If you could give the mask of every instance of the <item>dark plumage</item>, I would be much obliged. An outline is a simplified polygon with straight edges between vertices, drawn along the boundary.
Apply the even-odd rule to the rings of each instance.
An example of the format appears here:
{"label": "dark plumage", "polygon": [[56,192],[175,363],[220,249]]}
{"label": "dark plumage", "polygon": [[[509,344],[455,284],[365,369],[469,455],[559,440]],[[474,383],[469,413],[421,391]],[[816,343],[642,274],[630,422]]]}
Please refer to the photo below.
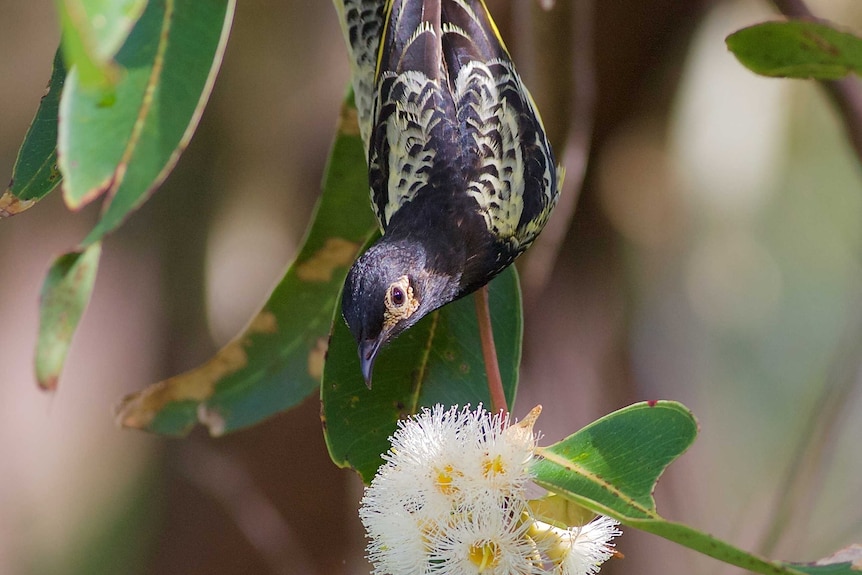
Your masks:
{"label": "dark plumage", "polygon": [[[369,387],[374,360],[381,347],[430,312],[485,285],[525,250],[544,226],[558,196],[558,175],[540,118],[511,61],[482,0],[393,0],[384,7],[370,0],[344,0],[343,25],[351,50],[360,124],[368,152],[371,199],[384,236],[356,261],[346,279],[342,304],[343,315],[359,347],[363,374]],[[375,70],[371,66],[371,54],[379,54]],[[373,31],[383,30],[379,39]]]}

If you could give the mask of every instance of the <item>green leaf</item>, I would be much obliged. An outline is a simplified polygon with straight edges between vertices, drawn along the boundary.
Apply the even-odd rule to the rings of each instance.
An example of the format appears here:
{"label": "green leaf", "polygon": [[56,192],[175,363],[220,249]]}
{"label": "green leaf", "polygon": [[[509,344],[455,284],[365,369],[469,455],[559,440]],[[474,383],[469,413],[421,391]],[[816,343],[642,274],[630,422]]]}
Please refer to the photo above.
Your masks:
{"label": "green leaf", "polygon": [[673,402],[660,401],[633,405],[603,417],[560,442],[540,450],[542,458],[534,468],[538,483],[555,492],[557,487],[589,499],[626,518],[647,518],[657,516],[652,492],[659,477],[667,466],[690,446],[696,438],[697,425],[693,415],[683,405]]}
{"label": "green leaf", "polygon": [[536,451],[541,458],[533,466],[536,483],[591,510],[614,518],[625,524],[660,536],[720,560],[756,573],[797,575],[801,572],[850,575],[849,563],[825,566],[800,565],[766,560],[685,525],[664,519],[657,512],[652,493],[659,478],[668,465],[686,450],[696,438],[697,424],[692,414],[682,404],[666,401],[635,404],[603,417],[560,442]]}
{"label": "green leaf", "polygon": [[67,253],[61,256],[52,264],[42,289],[40,307],[40,322],[35,361],[37,380],[42,389],[55,390],[75,330],[92,293],[101,251],[101,243],[94,243],[83,251]]}
{"label": "green leaf", "polygon": [[337,135],[331,152],[322,194],[312,223],[299,254],[260,312],[245,331],[202,366],[154,385],[125,399],[118,410],[118,420],[122,425],[173,435],[186,433],[198,422],[204,423],[216,435],[250,425],[299,403],[318,388],[323,368],[333,310],[347,272],[359,248],[377,227],[368,199],[367,168],[354,107],[345,102]]}
{"label": "green leaf", "polygon": [[91,58],[99,62],[107,62],[116,55],[147,5],[147,0],[60,0],[63,7],[73,18],[73,23]]}
{"label": "green leaf", "polygon": [[147,4],[147,0],[55,0],[62,28],[62,48],[67,68],[76,67],[83,87],[104,98],[113,96],[113,87],[121,76],[121,71],[112,59],[123,44]]}
{"label": "green leaf", "polygon": [[[445,405],[490,404],[473,296],[454,302],[427,316],[381,351],[375,363],[372,390],[367,389],[360,371],[356,345],[337,307],[322,386],[322,409],[326,441],[333,461],[339,466],[354,468],[368,484],[382,461],[381,454],[389,448],[388,440],[400,418],[418,412],[421,407],[440,403]],[[491,282],[489,298],[494,335],[507,402],[511,406],[515,395],[520,357],[522,330],[521,302],[518,280],[514,267],[510,267]]]}
{"label": "green leaf", "polygon": [[0,218],[16,214],[29,208],[56,188],[62,179],[57,164],[56,143],[59,102],[66,76],[66,72],[61,54],[58,49],[54,59],[53,69],[46,93],[42,98],[39,108],[31,124],[18,155],[9,187],[0,198]]}
{"label": "green leaf", "polygon": [[795,20],[784,22],[767,22],[739,30],[726,38],[726,45],[742,64],[757,74],[774,77],[809,78],[827,80],[840,78],[851,72],[862,73],[862,39],[850,33],[841,31],[821,22]]}
{"label": "green leaf", "polygon": [[62,30],[61,45],[67,68],[75,68],[81,79],[81,83],[86,89],[106,95],[111,93],[112,88],[118,78],[118,70],[111,58],[101,58],[97,53],[93,25],[88,17],[85,2],[81,0],[55,0],[56,5]]}
{"label": "green leaf", "polygon": [[813,575],[859,575],[859,570],[854,570],[850,562],[821,565],[771,561],[740,549],[728,543],[686,525],[659,518],[648,520],[620,520],[623,523],[660,536],[706,555],[749,571],[766,575],[799,575],[804,572]]}
{"label": "green leaf", "polygon": [[172,169],[194,132],[220,65],[233,15],[235,0],[214,0],[203,2],[188,0],[151,0],[116,57],[116,62],[125,69],[109,101],[84,87],[76,67],[70,71],[61,101],[58,146],[60,165],[64,178],[64,196],[69,207],[76,210],[107,191],[106,205],[102,218],[85,240],[85,245],[94,242],[116,227],[154,191]]}

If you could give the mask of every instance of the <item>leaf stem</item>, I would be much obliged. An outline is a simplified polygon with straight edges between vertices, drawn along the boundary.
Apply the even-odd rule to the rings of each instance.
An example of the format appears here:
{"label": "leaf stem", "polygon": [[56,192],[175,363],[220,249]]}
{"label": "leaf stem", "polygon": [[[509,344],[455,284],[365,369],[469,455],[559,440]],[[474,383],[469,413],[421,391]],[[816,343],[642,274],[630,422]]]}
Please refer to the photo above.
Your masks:
{"label": "leaf stem", "polygon": [[474,298],[479,329],[483,358],[486,370],[489,391],[493,411],[508,414],[508,409],[502,382],[493,335],[493,329],[491,320],[488,296],[488,286],[486,285],[475,292]]}

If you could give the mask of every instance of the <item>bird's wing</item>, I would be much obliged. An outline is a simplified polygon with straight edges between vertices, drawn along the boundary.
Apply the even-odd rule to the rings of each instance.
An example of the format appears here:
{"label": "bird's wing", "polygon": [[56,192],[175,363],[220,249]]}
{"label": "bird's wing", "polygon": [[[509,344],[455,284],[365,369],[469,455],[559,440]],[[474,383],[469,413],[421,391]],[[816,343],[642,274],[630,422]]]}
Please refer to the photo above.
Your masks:
{"label": "bird's wing", "polygon": [[490,233],[499,241],[509,244],[514,255],[525,249],[542,228],[557,198],[557,178],[553,158],[535,105],[514,68],[504,44],[482,0],[388,0],[384,15],[385,24],[378,58],[372,132],[370,137],[369,170],[373,205],[384,231],[394,213],[421,193],[439,193],[439,180],[464,187],[451,193],[463,192],[474,199]]}
{"label": "bird's wing", "polygon": [[384,16],[385,0],[334,0],[343,34],[348,48],[354,93],[361,136],[367,153],[371,129],[373,98],[375,87],[375,75],[381,35],[384,27]]}
{"label": "bird's wing", "polygon": [[557,171],[539,114],[530,94],[516,71],[498,31],[482,0],[443,0],[443,51],[459,124],[471,138],[475,151],[466,191],[476,200],[490,232],[501,241],[509,243],[516,253],[525,249],[543,227],[558,197]]}
{"label": "bird's wing", "polygon": [[373,111],[374,123],[371,135],[369,158],[369,174],[373,204],[381,226],[385,230],[394,213],[428,186],[431,174],[440,155],[439,130],[452,114],[451,98],[447,98],[441,49],[440,0],[390,0],[386,5],[384,30],[378,59],[376,79],[377,87]]}

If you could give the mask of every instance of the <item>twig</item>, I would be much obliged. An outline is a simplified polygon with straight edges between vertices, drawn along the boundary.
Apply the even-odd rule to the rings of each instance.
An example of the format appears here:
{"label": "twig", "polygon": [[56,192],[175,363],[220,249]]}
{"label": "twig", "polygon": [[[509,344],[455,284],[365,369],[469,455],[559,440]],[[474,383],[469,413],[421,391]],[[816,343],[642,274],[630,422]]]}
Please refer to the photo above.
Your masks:
{"label": "twig", "polygon": [[805,4],[803,0],[772,0],[777,9],[784,15],[791,18],[813,18],[813,15]]}
{"label": "twig", "polygon": [[493,411],[508,414],[508,408],[502,382],[493,334],[488,296],[488,286],[486,285],[475,292],[474,298],[481,343],[483,358],[486,370],[489,391]]}
{"label": "twig", "polygon": [[[851,76],[842,79],[820,82],[833,104],[838,110],[843,120],[844,128],[860,162],[862,162],[862,88],[857,77]],[[808,8],[803,0],[772,0],[775,6],[785,17],[814,20],[818,19]]]}

